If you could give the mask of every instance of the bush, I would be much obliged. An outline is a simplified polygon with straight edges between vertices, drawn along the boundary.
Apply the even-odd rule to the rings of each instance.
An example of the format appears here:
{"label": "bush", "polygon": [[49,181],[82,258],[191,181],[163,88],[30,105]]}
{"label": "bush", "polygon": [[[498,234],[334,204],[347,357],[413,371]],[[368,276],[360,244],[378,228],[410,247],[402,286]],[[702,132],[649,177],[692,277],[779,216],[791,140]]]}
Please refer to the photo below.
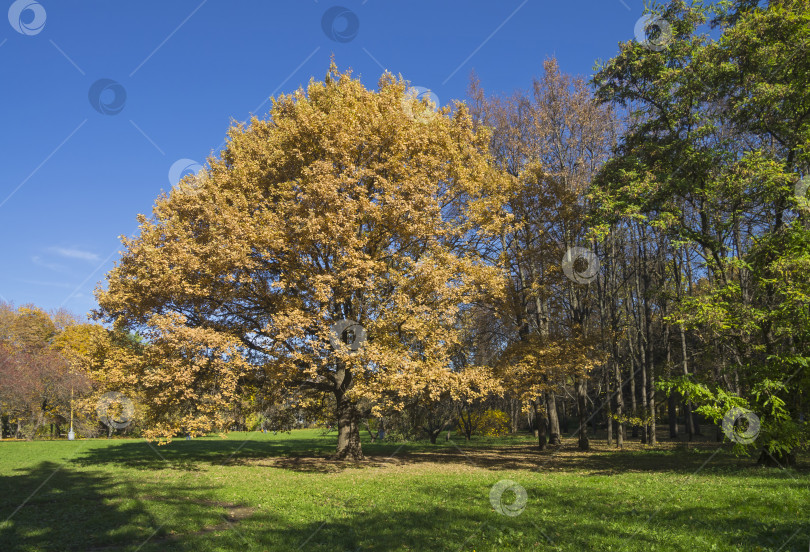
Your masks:
{"label": "bush", "polygon": [[[501,410],[493,409],[488,409],[482,413],[473,413],[471,421],[474,433],[489,437],[498,437],[511,434],[511,420],[509,416]],[[458,427],[464,427],[459,422]]]}

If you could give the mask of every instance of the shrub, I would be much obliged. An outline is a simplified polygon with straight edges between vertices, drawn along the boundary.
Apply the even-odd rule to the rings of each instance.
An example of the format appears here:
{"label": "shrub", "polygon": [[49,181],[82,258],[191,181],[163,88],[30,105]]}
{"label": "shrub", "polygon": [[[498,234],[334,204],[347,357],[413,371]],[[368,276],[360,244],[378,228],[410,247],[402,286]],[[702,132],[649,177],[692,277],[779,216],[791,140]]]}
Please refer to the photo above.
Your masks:
{"label": "shrub", "polygon": [[488,409],[481,413],[476,413],[472,415],[472,422],[473,432],[489,437],[498,437],[506,435],[511,432],[511,421],[509,416],[501,410],[493,409]]}

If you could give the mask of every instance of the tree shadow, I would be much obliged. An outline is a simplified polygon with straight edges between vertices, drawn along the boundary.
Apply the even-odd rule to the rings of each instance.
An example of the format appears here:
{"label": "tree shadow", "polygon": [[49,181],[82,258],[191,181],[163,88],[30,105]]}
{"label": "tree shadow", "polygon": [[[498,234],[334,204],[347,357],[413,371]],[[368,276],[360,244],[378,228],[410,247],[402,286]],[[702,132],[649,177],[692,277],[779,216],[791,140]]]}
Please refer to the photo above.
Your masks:
{"label": "tree shadow", "polygon": [[335,446],[327,440],[319,439],[300,439],[285,441],[272,441],[249,438],[241,439],[237,437],[229,439],[211,439],[175,440],[165,446],[143,440],[130,440],[117,442],[108,446],[88,449],[74,461],[81,466],[94,466],[112,463],[138,469],[159,470],[168,468],[185,471],[199,471],[202,465],[227,464],[252,459],[258,459],[270,457],[296,457],[317,454],[326,458]]}
{"label": "tree shadow", "polygon": [[[80,466],[96,466],[112,464],[147,470],[171,469],[185,471],[198,471],[205,465],[249,465],[283,469],[306,473],[338,473],[347,469],[374,468],[396,465],[423,464],[465,464],[490,470],[574,471],[587,475],[613,475],[635,472],[690,474],[705,469],[717,474],[733,474],[741,470],[758,469],[753,457],[735,456],[729,444],[707,443],[621,450],[600,446],[590,451],[580,451],[573,442],[540,450],[534,445],[524,444],[487,447],[452,441],[438,445],[384,443],[364,444],[365,459],[357,462],[331,460],[335,445],[330,438],[275,440],[256,439],[249,436],[244,439],[210,439],[180,440],[161,446],[141,440],[120,441],[108,446],[89,449],[74,461]],[[810,465],[802,457],[793,472],[810,474]]]}
{"label": "tree shadow", "polygon": [[[142,551],[175,550],[228,550],[238,546],[247,550],[281,551],[298,550],[314,552],[339,551],[423,551],[586,550],[676,550],[688,551],[706,549],[731,550],[778,549],[794,535],[810,535],[810,522],[792,519],[764,522],[753,512],[746,514],[728,503],[713,507],[693,506],[665,508],[668,498],[617,504],[616,493],[575,484],[559,486],[553,497],[545,495],[541,486],[527,483],[529,499],[525,509],[512,516],[500,514],[493,509],[488,492],[497,477],[494,473],[492,480],[479,485],[443,484],[439,487],[425,483],[412,485],[407,503],[391,504],[382,488],[378,496],[346,500],[322,518],[302,517],[270,510],[257,513],[235,528],[210,534],[189,534],[181,540],[150,542]],[[448,495],[464,498],[446,506],[438,504]],[[300,511],[308,511],[307,504],[306,492],[302,491]]]}
{"label": "tree shadow", "polygon": [[[161,470],[141,469],[149,447],[139,447],[122,455],[119,451],[89,467],[45,461],[1,478],[0,520],[11,518],[0,526],[0,550],[184,551],[227,550],[309,551],[358,550],[575,550],[600,549],[627,550],[680,550],[709,549],[716,543],[719,550],[778,548],[791,539],[810,537],[810,521],[788,516],[759,519],[763,509],[779,506],[784,484],[770,486],[770,480],[754,479],[763,503],[749,509],[720,494],[712,505],[675,504],[669,496],[657,494],[648,499],[619,490],[607,483],[596,487],[577,477],[563,478],[550,487],[542,478],[513,476],[528,492],[527,506],[514,517],[497,513],[491,504],[491,487],[503,475],[495,471],[468,481],[435,477],[443,471],[431,467],[425,479],[412,479],[405,495],[388,493],[382,478],[378,488],[359,485],[329,486],[334,493],[324,497],[315,480],[285,496],[270,492],[258,495],[264,504],[225,502],[222,493],[231,489],[200,484],[204,475],[196,472],[175,473],[161,460]],[[104,466],[110,458],[132,458],[134,472],[123,466]],[[790,483],[794,496],[807,485]],[[119,443],[115,447],[136,446],[140,443]],[[419,451],[412,462],[435,462],[419,458]]]}
{"label": "tree shadow", "polygon": [[113,550],[134,549],[144,543],[164,539],[170,531],[201,534],[245,519],[254,510],[244,505],[217,502],[210,497],[212,489],[195,484],[167,484],[163,481],[128,480],[102,471],[79,469],[70,462],[60,464],[52,461],[43,461],[32,467],[17,470],[14,475],[0,476],[0,486],[3,490],[0,507],[0,550]]}

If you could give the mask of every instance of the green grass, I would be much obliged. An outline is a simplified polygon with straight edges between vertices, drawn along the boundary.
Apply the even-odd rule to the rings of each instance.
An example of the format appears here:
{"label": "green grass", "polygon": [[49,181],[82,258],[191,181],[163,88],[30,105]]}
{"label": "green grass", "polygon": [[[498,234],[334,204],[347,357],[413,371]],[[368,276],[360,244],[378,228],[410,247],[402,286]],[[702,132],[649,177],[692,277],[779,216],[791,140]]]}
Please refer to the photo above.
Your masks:
{"label": "green grass", "polygon": [[[314,429],[284,434],[232,433],[229,439],[211,438],[176,441],[160,448],[139,440],[0,442],[0,550],[243,551],[362,551],[619,550],[719,550],[806,551],[810,545],[810,471],[804,456],[795,470],[758,468],[750,458],[739,458],[709,442],[690,447],[666,443],[652,451],[636,445],[619,452],[596,440],[594,452],[578,453],[571,438],[559,449],[539,452],[529,436],[466,442],[364,444],[367,461],[346,465],[328,460],[337,438]],[[490,488],[501,479],[511,479],[527,490],[526,508],[515,517],[497,513],[490,502]],[[502,496],[505,503],[516,496],[508,491]]]}

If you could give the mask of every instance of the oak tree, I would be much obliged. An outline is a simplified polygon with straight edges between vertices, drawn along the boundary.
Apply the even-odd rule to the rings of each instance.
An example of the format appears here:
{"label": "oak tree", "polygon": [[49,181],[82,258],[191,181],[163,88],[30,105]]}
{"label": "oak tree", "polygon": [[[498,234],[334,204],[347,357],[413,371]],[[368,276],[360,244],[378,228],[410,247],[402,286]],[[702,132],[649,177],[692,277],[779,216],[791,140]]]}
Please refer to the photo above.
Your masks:
{"label": "oak tree", "polygon": [[[407,93],[407,83],[386,73],[374,91],[332,64],[324,81],[311,80],[306,88],[274,99],[268,117],[233,126],[221,157],[208,159],[208,169],[187,178],[156,201],[151,218],[140,215],[139,235],[125,240],[121,259],[107,277],[107,289],[98,289],[99,315],[119,328],[138,329],[150,344],[151,358],[136,368],[139,388],[150,410],[149,437],[170,438],[177,431],[203,432],[227,423],[229,409],[246,386],[259,390],[268,401],[293,407],[301,400],[331,395],[337,412],[338,458],[362,458],[359,430],[362,398],[373,409],[426,390],[435,396],[468,386],[477,373],[475,366],[460,366],[450,357],[461,335],[459,321],[463,306],[499,278],[498,272],[482,263],[477,252],[483,232],[499,214],[499,177],[489,162],[486,133],[476,129],[463,103],[439,110]],[[332,327],[344,320],[354,321],[366,337],[361,347],[349,347],[332,337]]]}

